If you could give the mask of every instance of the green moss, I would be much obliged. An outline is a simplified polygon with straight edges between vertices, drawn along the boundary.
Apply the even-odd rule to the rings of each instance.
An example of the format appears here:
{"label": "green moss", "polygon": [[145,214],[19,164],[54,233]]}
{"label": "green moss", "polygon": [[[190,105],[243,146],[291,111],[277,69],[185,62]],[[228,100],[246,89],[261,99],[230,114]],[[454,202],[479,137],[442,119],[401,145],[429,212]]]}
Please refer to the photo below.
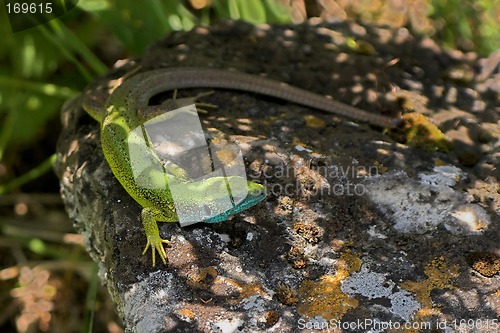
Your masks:
{"label": "green moss", "polygon": [[413,146],[418,147],[427,151],[437,151],[446,153],[450,152],[453,147],[452,143],[447,139],[443,132],[441,132],[437,126],[431,122],[428,118],[421,114],[417,113],[408,113],[402,116],[407,125],[403,130],[403,134],[402,141],[407,144]]}

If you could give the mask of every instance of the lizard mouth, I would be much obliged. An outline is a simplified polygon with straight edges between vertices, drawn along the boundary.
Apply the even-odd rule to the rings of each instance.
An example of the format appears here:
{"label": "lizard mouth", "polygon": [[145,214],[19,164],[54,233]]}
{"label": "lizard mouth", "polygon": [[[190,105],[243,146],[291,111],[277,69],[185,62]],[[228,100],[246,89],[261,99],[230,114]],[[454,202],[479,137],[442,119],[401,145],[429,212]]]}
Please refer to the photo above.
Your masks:
{"label": "lizard mouth", "polygon": [[245,198],[241,198],[244,200],[239,200],[236,202],[241,202],[236,206],[244,205],[245,209],[253,206],[265,199],[266,195],[267,195],[265,187],[260,184],[251,181],[247,181],[248,191]]}
{"label": "lizard mouth", "polygon": [[265,199],[267,193],[266,192],[265,187],[259,184],[248,181],[248,190],[245,197],[232,196],[232,201],[233,205],[231,209],[225,211],[217,215],[203,220],[203,222],[208,223],[215,223],[222,222],[228,219],[233,215],[245,210],[256,205]]}
{"label": "lizard mouth", "polygon": [[267,194],[266,189],[263,185],[250,181],[247,182],[248,188],[247,198],[248,196],[257,197],[261,197],[259,196],[265,197]]}
{"label": "lizard mouth", "polygon": [[244,196],[232,196],[233,207],[232,212],[239,212],[247,209],[257,204],[262,201],[266,198],[267,194],[265,187],[262,185],[251,181],[247,181],[247,191]]}

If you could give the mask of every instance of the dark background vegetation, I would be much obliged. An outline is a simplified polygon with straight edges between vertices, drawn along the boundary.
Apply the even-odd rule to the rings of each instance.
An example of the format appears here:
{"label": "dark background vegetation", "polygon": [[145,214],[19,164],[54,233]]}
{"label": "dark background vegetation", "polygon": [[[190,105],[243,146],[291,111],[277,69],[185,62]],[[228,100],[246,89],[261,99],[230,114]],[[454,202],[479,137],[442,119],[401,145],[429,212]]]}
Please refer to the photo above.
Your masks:
{"label": "dark background vegetation", "polygon": [[396,27],[406,27],[416,34],[430,36],[443,46],[486,56],[500,47],[500,0],[336,0],[266,0],[149,0],[145,1],[129,0],[110,1],[102,0],[81,0],[74,9],[57,19],[30,29],[12,33],[4,6],[0,6],[0,298],[0,332],[106,332],[122,332],[121,326],[105,290],[99,286],[95,266],[86,254],[65,213],[58,192],[58,181],[51,170],[57,137],[60,129],[59,111],[64,101],[77,95],[95,77],[104,74],[117,60],[140,55],[148,44],[176,30],[188,30],[198,25],[210,25],[222,19],[240,19],[254,23],[300,23],[312,17],[349,19]]}

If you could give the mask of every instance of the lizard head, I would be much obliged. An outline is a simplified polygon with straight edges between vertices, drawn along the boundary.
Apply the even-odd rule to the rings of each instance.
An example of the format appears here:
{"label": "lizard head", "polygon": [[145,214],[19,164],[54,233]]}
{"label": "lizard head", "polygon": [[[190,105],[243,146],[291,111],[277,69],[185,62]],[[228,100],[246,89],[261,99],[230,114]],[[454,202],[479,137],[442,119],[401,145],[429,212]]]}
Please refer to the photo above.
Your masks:
{"label": "lizard head", "polygon": [[253,206],[264,200],[267,194],[264,186],[260,184],[251,181],[247,181],[247,186],[248,191],[247,195],[245,199],[242,203],[246,203],[247,206],[242,209],[243,210]]}
{"label": "lizard head", "polygon": [[[260,184],[250,181],[246,181],[246,191],[232,191],[231,193],[234,204],[231,208],[225,211],[220,213],[216,216],[206,219],[202,222],[209,223],[213,223],[222,222],[226,220],[230,217],[255,205],[264,200],[266,196],[266,191],[264,186]],[[237,181],[241,181],[241,177],[226,177],[231,185],[233,178]]]}

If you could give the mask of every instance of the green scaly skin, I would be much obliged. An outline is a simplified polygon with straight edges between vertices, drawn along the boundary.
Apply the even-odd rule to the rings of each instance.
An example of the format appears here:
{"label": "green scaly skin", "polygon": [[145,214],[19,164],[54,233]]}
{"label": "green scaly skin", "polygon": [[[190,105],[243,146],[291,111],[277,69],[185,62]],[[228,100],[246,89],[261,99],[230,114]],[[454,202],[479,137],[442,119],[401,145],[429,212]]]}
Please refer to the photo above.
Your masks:
{"label": "green scaly skin", "polygon": [[[151,246],[152,252],[152,263],[155,267],[156,251],[165,265],[167,261],[167,256],[163,245],[171,242],[160,237],[157,222],[177,222],[178,218],[168,184],[173,182],[181,185],[180,199],[175,203],[187,206],[194,212],[202,207],[206,210],[217,211],[217,204],[227,198],[227,182],[238,181],[238,177],[215,177],[196,182],[188,182],[183,179],[183,169],[166,172],[160,160],[154,151],[144,143],[140,150],[145,155],[141,156],[151,167],[146,175],[142,174],[139,187],[130,159],[128,138],[131,131],[144,123],[146,119],[139,118],[137,111],[139,107],[146,107],[146,105],[139,105],[135,100],[131,100],[135,89],[140,89],[144,94],[148,94],[147,99],[159,91],[161,87],[151,87],[151,93],[146,93],[150,87],[143,85],[144,75],[136,75],[124,81],[111,95],[102,106],[88,98],[83,104],[84,109],[101,124],[101,142],[104,155],[113,173],[131,197],[137,201],[143,208],[141,214],[142,221],[147,240],[143,253],[144,255]],[[230,217],[257,204],[265,198],[265,190],[262,185],[247,181],[247,194],[244,200],[232,208],[220,214],[199,222],[213,223],[225,221]]]}

